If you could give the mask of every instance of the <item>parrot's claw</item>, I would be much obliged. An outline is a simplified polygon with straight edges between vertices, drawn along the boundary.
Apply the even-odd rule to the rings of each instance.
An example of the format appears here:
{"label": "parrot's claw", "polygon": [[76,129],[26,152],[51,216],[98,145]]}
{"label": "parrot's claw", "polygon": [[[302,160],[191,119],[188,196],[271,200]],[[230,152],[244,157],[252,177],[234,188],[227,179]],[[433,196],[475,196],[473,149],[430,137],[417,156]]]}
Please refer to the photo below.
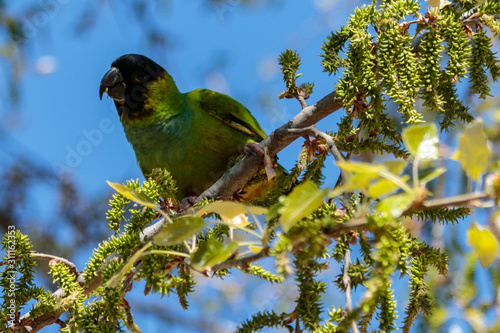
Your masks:
{"label": "parrot's claw", "polygon": [[250,155],[256,155],[256,154],[263,158],[264,166],[266,173],[268,177],[268,181],[276,177],[276,172],[274,168],[273,164],[268,152],[267,147],[261,148],[258,143],[254,142],[250,142],[245,145],[244,150],[245,154]]}
{"label": "parrot's claw", "polygon": [[251,143],[247,143],[244,148],[244,153],[248,155],[254,155],[256,154],[262,157],[264,156],[264,151],[259,145],[257,142],[249,142]]}
{"label": "parrot's claw", "polygon": [[199,201],[197,196],[188,196],[183,199],[182,200],[180,204],[180,210],[178,211],[182,212],[186,210],[195,204]]}

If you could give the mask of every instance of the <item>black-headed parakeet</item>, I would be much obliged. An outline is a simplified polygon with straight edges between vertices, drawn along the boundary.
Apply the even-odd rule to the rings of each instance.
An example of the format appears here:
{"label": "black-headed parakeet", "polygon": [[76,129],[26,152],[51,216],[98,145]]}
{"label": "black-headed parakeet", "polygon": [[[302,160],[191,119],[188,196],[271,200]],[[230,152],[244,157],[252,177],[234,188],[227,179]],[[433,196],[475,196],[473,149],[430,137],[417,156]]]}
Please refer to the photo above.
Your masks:
{"label": "black-headed parakeet", "polygon": [[247,144],[263,140],[267,136],[256,120],[244,106],[227,95],[205,89],[198,89],[188,93],[180,93],[174,81],[167,71],[147,57],[135,54],[128,54],[118,58],[112,63],[111,68],[101,80],[99,93],[101,99],[105,91],[113,99],[127,138],[132,145],[139,165],[145,176],[151,173],[154,168],[166,168],[177,182],[178,192],[177,199],[200,194],[217,180],[228,167],[228,162],[231,157],[241,154]]}

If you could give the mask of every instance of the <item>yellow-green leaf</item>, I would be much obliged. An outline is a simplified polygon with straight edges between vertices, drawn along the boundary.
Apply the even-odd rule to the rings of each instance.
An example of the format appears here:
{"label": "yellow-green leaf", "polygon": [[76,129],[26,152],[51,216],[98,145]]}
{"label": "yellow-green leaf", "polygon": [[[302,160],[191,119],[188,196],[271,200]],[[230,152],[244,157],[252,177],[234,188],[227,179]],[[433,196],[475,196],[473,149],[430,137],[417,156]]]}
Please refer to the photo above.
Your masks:
{"label": "yellow-green leaf", "polygon": [[345,171],[353,173],[365,173],[377,175],[380,171],[386,170],[386,166],[379,164],[372,164],[360,162],[337,162],[337,166],[341,168],[344,172]]}
{"label": "yellow-green leaf", "polygon": [[421,176],[421,178],[419,180],[420,185],[423,186],[429,182],[435,179],[447,171],[446,168],[436,168],[429,172],[419,176]]}
{"label": "yellow-green leaf", "polygon": [[[397,177],[403,171],[407,164],[406,162],[394,160],[396,161],[387,161],[380,164],[372,164],[356,162],[341,162],[337,164],[344,170],[353,174],[342,187],[343,192],[348,191],[353,191],[358,190],[366,193],[371,197],[378,198],[391,192],[392,192],[401,187],[401,183],[405,183],[408,177]],[[396,180],[400,184],[395,184]]]}
{"label": "yellow-green leaf", "polygon": [[439,155],[439,143],[437,127],[433,124],[428,125],[419,125],[406,128],[403,132],[402,137],[407,149],[414,157],[422,160],[431,159],[437,159]]}
{"label": "yellow-green leaf", "polygon": [[208,241],[202,242],[196,252],[194,252],[191,258],[191,262],[194,268],[200,270],[204,270],[209,269],[213,266],[224,261],[230,257],[236,250],[238,246],[238,242],[232,242],[227,245],[213,239],[209,239]]}
{"label": "yellow-green leaf", "polygon": [[460,164],[469,177],[475,180],[479,180],[481,176],[486,170],[489,165],[489,162],[492,154],[491,150],[488,146],[487,139],[484,130],[482,120],[479,119],[467,127],[459,139],[458,149],[455,153],[452,158],[458,160]]}
{"label": "yellow-green leaf", "polygon": [[[369,196],[373,198],[379,198],[390,193],[395,191],[401,187],[389,179],[380,179],[373,184],[369,186],[368,191]],[[408,176],[399,177],[395,176],[394,177],[398,179],[402,182],[406,182],[409,178]]]}
{"label": "yellow-green leaf", "polygon": [[406,193],[395,194],[383,199],[376,205],[375,209],[379,212],[395,218],[400,217],[412,204],[414,199],[414,195],[411,195],[405,192]]}
{"label": "yellow-green leaf", "polygon": [[157,204],[150,198],[145,194],[126,187],[120,184],[107,181],[108,185],[120,194],[129,199],[137,203],[142,205],[153,209],[157,209]]}
{"label": "yellow-green leaf", "polygon": [[261,246],[254,246],[250,245],[252,246],[248,246],[249,250],[253,253],[258,253],[262,251],[263,247]]}
{"label": "yellow-green leaf", "polygon": [[344,191],[352,191],[359,190],[363,192],[367,192],[371,182],[371,181],[379,178],[378,174],[372,173],[357,173],[348,179],[346,184],[345,185]]}
{"label": "yellow-green leaf", "polygon": [[269,208],[267,215],[267,221],[269,221],[279,216],[279,209],[284,205],[278,201]]}
{"label": "yellow-green leaf", "polygon": [[188,239],[197,234],[204,229],[206,225],[202,218],[196,217],[185,217],[163,227],[161,231],[156,235],[154,236],[153,241],[155,245],[164,246],[169,246],[173,245],[178,244]]}
{"label": "yellow-green leaf", "polygon": [[468,244],[472,247],[480,262],[483,268],[490,266],[496,259],[498,251],[498,246],[497,241],[495,237],[491,231],[487,228],[479,226],[473,222],[467,232],[467,240]]}
{"label": "yellow-green leaf", "polygon": [[388,171],[396,175],[400,175],[407,165],[407,162],[406,162],[402,160],[393,160],[389,161],[385,161],[381,164],[384,165],[387,169]]}
{"label": "yellow-green leaf", "polygon": [[318,208],[323,202],[323,198],[327,195],[328,191],[327,189],[320,189],[312,182],[308,181],[294,188],[288,196],[283,196],[279,199],[283,206],[279,207],[278,211],[281,215],[280,222],[285,232],[288,232],[295,224]]}
{"label": "yellow-green leaf", "polygon": [[200,217],[207,213],[214,213],[219,215],[225,221],[231,224],[234,218],[240,215],[251,213],[256,215],[267,214],[268,208],[257,206],[252,206],[246,205],[242,203],[229,201],[218,201],[202,207],[196,212],[196,216]]}

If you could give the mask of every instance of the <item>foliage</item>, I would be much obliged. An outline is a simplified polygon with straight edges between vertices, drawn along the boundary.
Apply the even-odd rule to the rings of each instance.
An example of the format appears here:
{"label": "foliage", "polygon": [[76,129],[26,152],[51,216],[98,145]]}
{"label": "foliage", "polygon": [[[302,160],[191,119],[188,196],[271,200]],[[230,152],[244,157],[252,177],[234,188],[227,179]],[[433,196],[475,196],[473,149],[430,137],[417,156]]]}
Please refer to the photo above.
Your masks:
{"label": "foliage", "polygon": [[[496,164],[489,164],[494,158],[483,122],[475,121],[457,92],[457,83],[469,79],[470,93],[484,99],[491,93],[489,78],[496,80],[500,73],[487,28],[496,34],[498,26],[495,18],[500,9],[494,2],[487,1],[470,20],[462,15],[473,7],[474,1],[432,2],[424,14],[417,0],[378,1],[356,9],[345,26],[330,35],[322,47],[322,66],[327,73],[337,75],[336,96],[346,111],[339,124],[337,132],[306,139],[293,169],[277,181],[262,205],[232,201],[203,201],[183,212],[175,199],[176,185],[167,170],[157,170],[143,183],[132,180],[122,184],[108,183],[116,192],[109,202],[108,227],[114,234],[97,246],[81,274],[67,259],[51,258],[49,274],[60,288],[56,295],[48,292],[35,279],[36,253],[27,237],[14,228],[4,235],[1,246],[5,251],[0,285],[4,292],[0,311],[0,325],[6,330],[22,329],[38,321],[40,326],[51,324],[65,312],[61,332],[89,331],[104,332],[139,331],[125,297],[135,283],[142,281],[145,293],[175,294],[184,310],[189,307],[189,296],[198,287],[195,274],[223,278],[238,271],[273,284],[293,280],[297,288],[295,302],[278,314],[278,309],[261,309],[237,327],[237,332],[253,332],[275,327],[298,332],[393,331],[399,328],[406,332],[416,325],[438,329],[436,304],[439,292],[448,292],[438,284],[451,283],[447,275],[454,262],[453,253],[446,252],[413,229],[430,222],[444,228],[452,227],[474,213],[473,207],[485,207],[499,200],[500,176],[493,173],[486,186],[482,186],[483,177]],[[498,284],[500,273],[494,264],[497,254],[496,229],[473,224],[467,233],[473,249],[466,264],[466,274],[456,285],[464,291],[456,296],[471,316],[472,326],[480,315],[480,310],[473,300],[476,296],[474,265],[476,257],[487,268],[494,283]],[[478,185],[476,192],[438,197],[432,190],[446,170],[438,163],[458,160],[462,172]],[[296,85],[301,60],[297,51],[287,50],[279,58],[286,89],[279,97],[296,98],[305,108],[305,101],[312,92],[312,84]],[[453,156],[440,154],[440,132],[446,132],[461,122],[468,126],[456,141],[457,151]],[[330,154],[334,155],[341,174],[335,188],[324,187],[323,163]],[[408,295],[395,294],[394,282],[397,277],[409,280]],[[340,294],[346,299],[343,307],[327,303],[326,294]],[[274,269],[258,265],[258,259],[272,258]],[[401,317],[396,310],[397,302],[406,299],[405,310]],[[324,280],[325,273],[334,271],[336,276],[331,283]],[[333,146],[346,154],[339,157],[333,153]],[[439,125],[425,121],[430,113]],[[383,155],[379,163],[371,161],[374,155]],[[362,155],[358,161],[351,161],[352,155]],[[492,323],[490,330],[498,328],[499,323]]]}

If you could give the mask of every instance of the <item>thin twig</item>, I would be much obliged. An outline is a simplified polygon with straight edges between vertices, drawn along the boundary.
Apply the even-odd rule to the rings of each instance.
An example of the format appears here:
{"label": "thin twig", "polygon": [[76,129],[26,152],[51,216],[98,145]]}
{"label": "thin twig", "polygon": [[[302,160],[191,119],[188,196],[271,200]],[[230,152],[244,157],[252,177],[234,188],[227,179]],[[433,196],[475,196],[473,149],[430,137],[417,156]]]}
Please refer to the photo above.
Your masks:
{"label": "thin twig", "polygon": [[[478,17],[474,17],[464,20],[463,23],[469,25],[473,25],[481,21],[482,16]],[[493,14],[495,15],[491,15],[495,20],[499,20],[500,18],[500,14]]]}
{"label": "thin twig", "polygon": [[300,324],[299,316],[297,316],[296,320],[295,333],[301,333]]}
{"label": "thin twig", "polygon": [[305,103],[305,99],[302,95],[298,94],[299,95],[295,98],[300,102],[302,109],[304,109],[308,107],[308,106],[306,102]]}
{"label": "thin twig", "polygon": [[[361,217],[356,217],[342,224],[339,224],[325,228],[321,230],[325,235],[332,238],[337,237],[348,232],[355,230],[364,228],[368,222],[365,216],[359,216]],[[259,252],[253,255],[247,257],[236,259],[231,259],[216,265],[212,267],[212,271],[223,269],[228,269],[236,267],[242,268],[246,267],[251,263],[263,258],[270,256],[270,248],[266,246]],[[304,245],[304,241],[300,243],[294,244],[293,248],[291,251],[292,253],[300,249]]]}
{"label": "thin twig", "polygon": [[468,193],[466,194],[458,195],[448,198],[442,198],[427,200],[422,203],[417,203],[412,206],[403,212],[403,215],[413,214],[413,213],[422,211],[426,211],[438,208],[449,207],[460,207],[465,206],[480,207],[481,199],[491,199],[491,195],[484,193]]}
{"label": "thin twig", "polygon": [[[348,273],[351,263],[350,254],[350,250],[351,249],[347,248],[344,255],[344,267],[342,280],[345,288],[346,310],[349,313],[351,313],[353,309],[352,301],[351,286],[351,281],[350,277]],[[356,322],[353,318],[350,323],[352,333],[359,333]]]}
{"label": "thin twig", "polygon": [[214,271],[222,269],[227,269],[236,267],[245,268],[251,263],[263,258],[268,257],[270,252],[270,247],[266,246],[259,252],[253,255],[246,257],[238,259],[231,259],[216,265],[212,267],[212,271]]}
{"label": "thin twig", "polygon": [[[324,140],[328,146],[330,153],[334,156],[336,163],[341,162],[345,162],[346,158],[342,154],[337,148],[333,139],[330,135],[317,129],[316,125],[312,125],[307,127],[296,129],[290,129],[290,133],[303,136],[311,136],[316,138],[320,138]],[[340,172],[339,181],[345,184],[347,180],[347,177],[344,171],[339,167]],[[351,196],[351,193],[345,193],[344,197],[347,202]]]}
{"label": "thin twig", "polygon": [[422,23],[422,20],[418,19],[414,20],[404,22],[404,24],[409,26],[409,25]]}
{"label": "thin twig", "polygon": [[139,328],[134,322],[133,317],[129,303],[123,297],[122,301],[122,305],[125,313],[126,318],[125,322],[128,329],[133,332],[136,333],[140,333],[142,332]]}
{"label": "thin twig", "polygon": [[123,295],[124,295],[129,291],[132,289],[132,284],[135,276],[139,271],[142,267],[143,263],[142,262],[142,260],[128,275],[125,280],[121,289],[122,296]]}
{"label": "thin twig", "polygon": [[48,254],[40,253],[33,253],[31,256],[36,259],[45,260],[52,260],[63,263],[64,265],[68,267],[71,273],[75,275],[77,283],[83,282],[83,279],[79,271],[74,263],[64,258]]}
{"label": "thin twig", "polygon": [[330,152],[334,157],[337,162],[345,162],[345,158],[340,152],[336,146],[334,141],[332,137],[326,133],[319,130],[317,128],[315,125],[312,125],[307,127],[301,128],[295,128],[289,129],[290,133],[302,136],[308,135],[316,138],[320,138],[324,140],[327,144]]}
{"label": "thin twig", "polygon": [[432,199],[424,202],[423,205],[424,208],[436,208],[454,206],[462,206],[467,205],[472,206],[476,206],[480,200],[485,199],[491,198],[491,195],[484,193],[469,193],[463,194],[447,198]]}
{"label": "thin twig", "polygon": [[344,223],[322,228],[322,232],[330,238],[334,238],[346,233],[352,231],[364,228],[368,223],[366,216],[361,216],[353,218]]}

